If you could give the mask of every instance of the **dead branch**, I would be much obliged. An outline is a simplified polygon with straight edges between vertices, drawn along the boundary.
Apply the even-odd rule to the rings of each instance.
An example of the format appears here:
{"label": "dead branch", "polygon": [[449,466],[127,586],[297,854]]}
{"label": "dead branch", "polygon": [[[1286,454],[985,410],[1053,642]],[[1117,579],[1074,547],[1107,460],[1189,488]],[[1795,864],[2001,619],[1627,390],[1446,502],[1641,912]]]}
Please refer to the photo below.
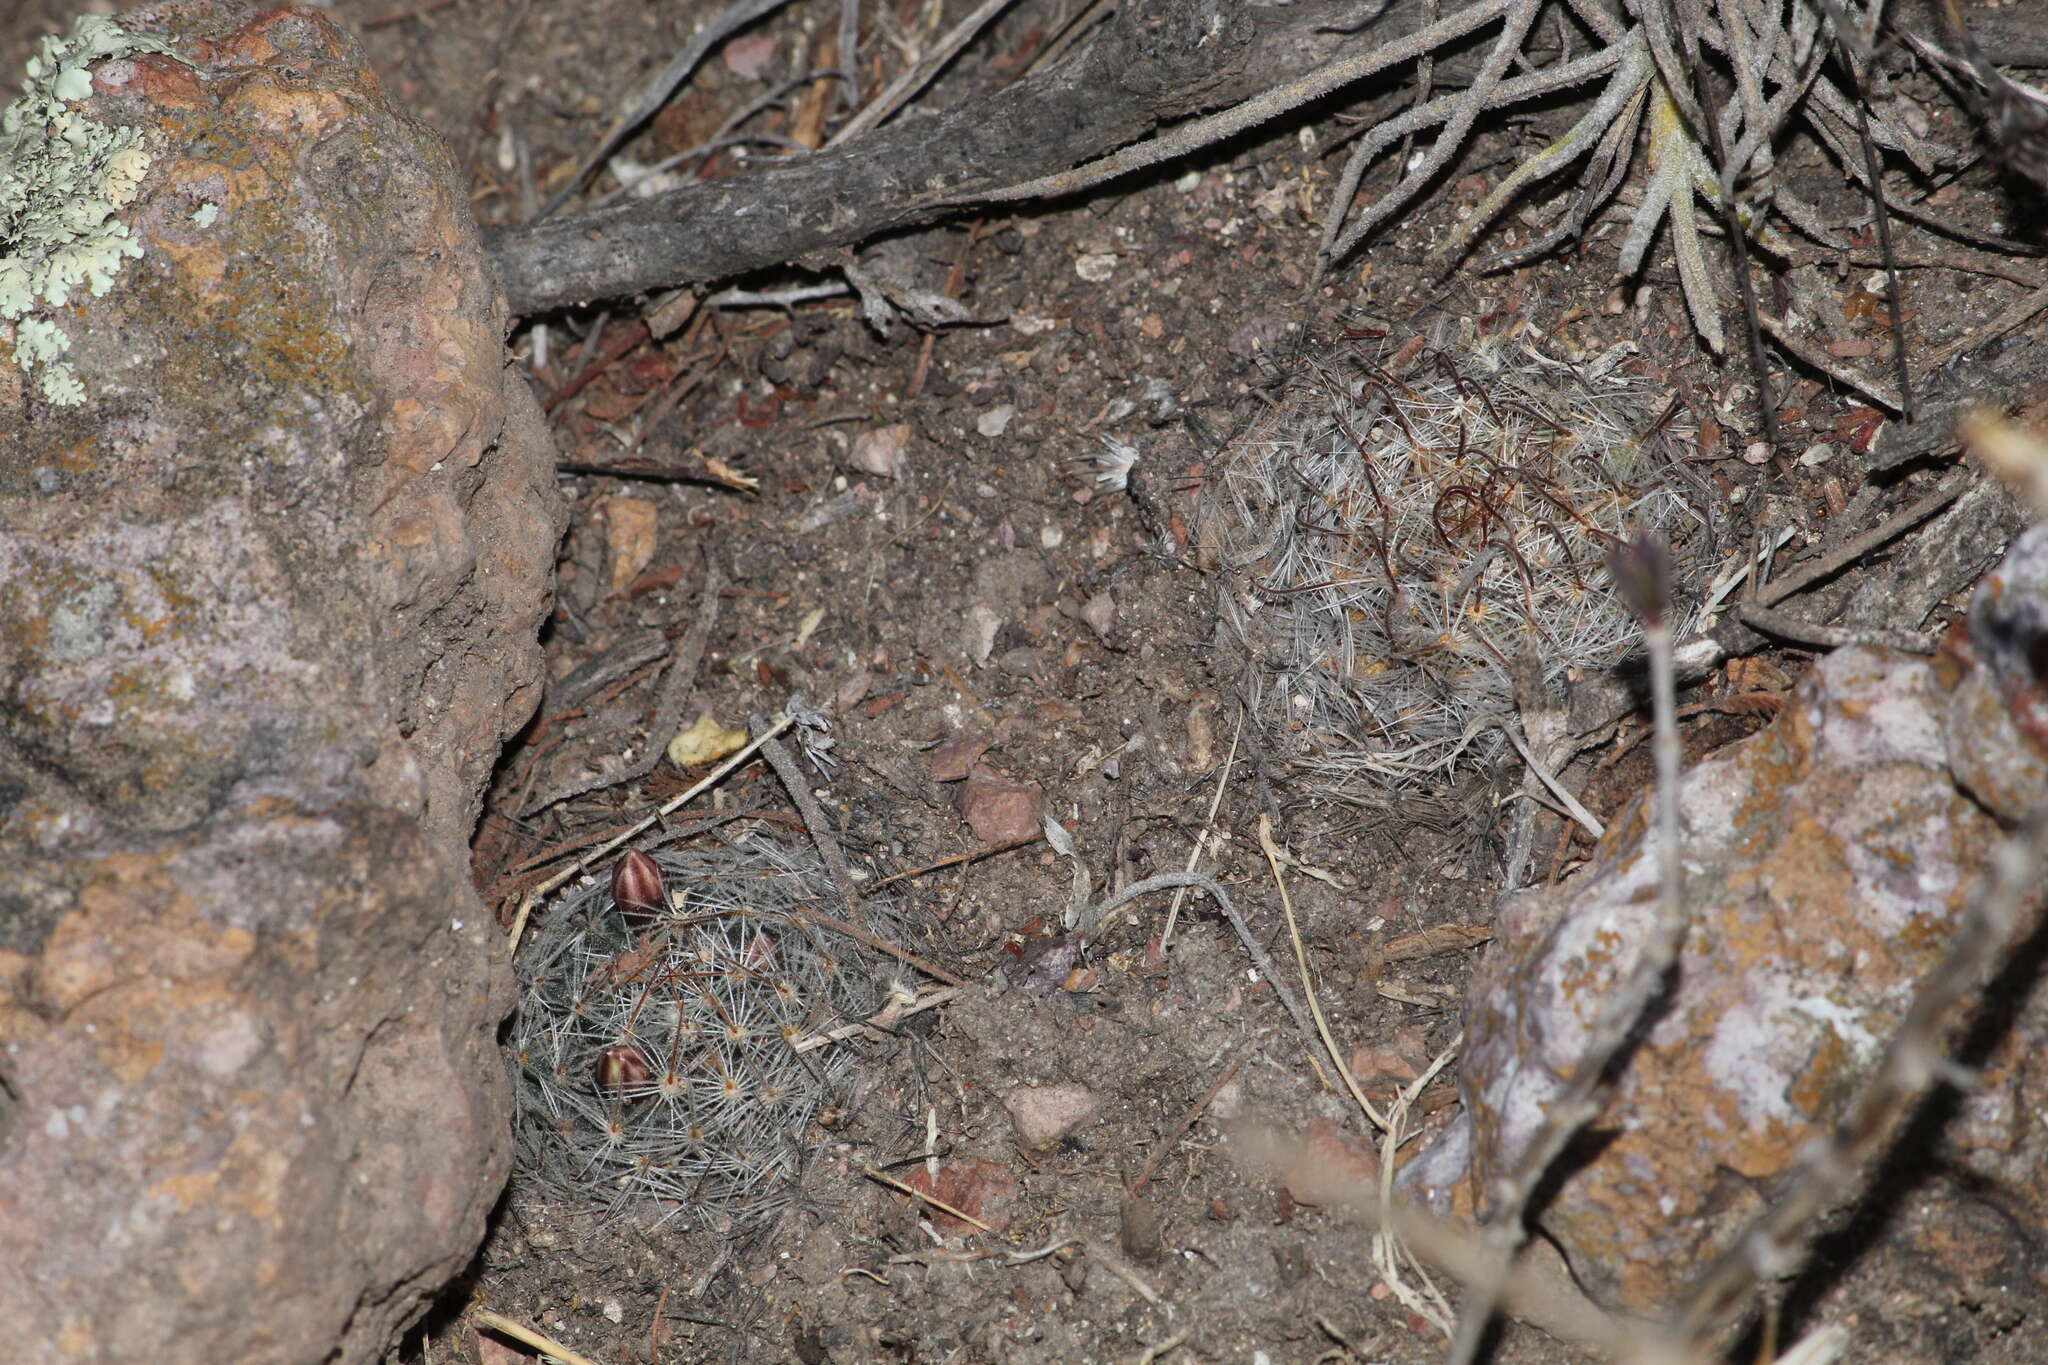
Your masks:
{"label": "dead branch", "polygon": [[1246,99],[1359,46],[1358,24],[1377,8],[1350,0],[1321,0],[1280,8],[1220,7],[1211,0],[1162,0],[1127,8],[1080,57],[942,114],[899,120],[838,150],[781,160],[736,177],[686,186],[645,200],[489,231],[485,237],[515,315],[688,283],[726,278],[930,222],[957,212],[932,198],[964,198],[1096,158],[1170,121]]}

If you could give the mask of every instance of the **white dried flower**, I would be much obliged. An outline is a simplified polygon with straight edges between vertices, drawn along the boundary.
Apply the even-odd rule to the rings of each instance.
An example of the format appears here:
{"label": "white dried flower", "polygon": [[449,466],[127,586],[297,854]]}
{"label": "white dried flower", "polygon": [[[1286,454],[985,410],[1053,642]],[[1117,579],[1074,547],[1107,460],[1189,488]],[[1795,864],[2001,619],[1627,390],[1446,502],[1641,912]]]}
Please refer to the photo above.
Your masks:
{"label": "white dried flower", "polygon": [[1104,448],[1102,452],[1092,452],[1074,457],[1074,464],[1093,468],[1092,479],[1107,492],[1121,492],[1127,489],[1129,476],[1140,456],[1140,449],[1133,443],[1128,443],[1106,435],[1096,437]]}

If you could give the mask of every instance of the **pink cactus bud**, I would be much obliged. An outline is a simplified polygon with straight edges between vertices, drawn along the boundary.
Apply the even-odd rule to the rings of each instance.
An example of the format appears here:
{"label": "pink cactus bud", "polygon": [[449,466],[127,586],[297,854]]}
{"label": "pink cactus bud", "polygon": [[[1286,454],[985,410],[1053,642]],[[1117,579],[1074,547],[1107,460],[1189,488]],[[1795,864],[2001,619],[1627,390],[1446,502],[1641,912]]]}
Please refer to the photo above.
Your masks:
{"label": "pink cactus bud", "polygon": [[629,1044],[607,1046],[599,1052],[595,1068],[595,1077],[598,1088],[608,1094],[630,1093],[644,1090],[651,1080],[652,1072],[647,1056],[640,1047]]}
{"label": "pink cactus bud", "polygon": [[623,855],[613,870],[610,887],[615,906],[629,922],[642,923],[650,921],[668,909],[662,872],[653,859],[644,852],[632,850]]}

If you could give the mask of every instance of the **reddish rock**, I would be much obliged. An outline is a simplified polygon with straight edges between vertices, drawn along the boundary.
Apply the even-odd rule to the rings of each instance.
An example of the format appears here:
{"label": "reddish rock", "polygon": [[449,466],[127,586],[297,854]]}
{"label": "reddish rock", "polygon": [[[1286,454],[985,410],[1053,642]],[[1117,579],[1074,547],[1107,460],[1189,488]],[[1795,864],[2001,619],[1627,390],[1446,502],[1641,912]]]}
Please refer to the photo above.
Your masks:
{"label": "reddish rock", "polygon": [[1302,1145],[1284,1173],[1285,1190],[1296,1204],[1316,1206],[1354,1201],[1377,1193],[1380,1169],[1377,1151],[1368,1137],[1346,1129],[1326,1118],[1312,1120]]}
{"label": "reddish rock", "polygon": [[929,761],[932,780],[937,783],[948,783],[961,780],[967,777],[990,746],[988,739],[978,736],[952,738],[939,744],[931,751]]}
{"label": "reddish rock", "polygon": [[957,800],[962,816],[978,839],[987,845],[1031,837],[1042,830],[1042,793],[1036,785],[1011,779],[992,769],[976,764],[961,787]]}
{"label": "reddish rock", "polygon": [[[1950,779],[1940,721],[1947,702],[1932,666],[1918,658],[1847,648],[1821,660],[1768,729],[1687,772],[1683,797],[1691,923],[1672,995],[1632,1058],[1603,1117],[1599,1156],[1562,1183],[1542,1221],[1595,1297],[1645,1311],[1663,1305],[1759,1206],[1758,1188],[1791,1167],[1806,1142],[1831,1126],[1899,1022],[1918,978],[1941,958],[1974,873],[1982,866],[1996,828]],[[1516,897],[1502,910],[1495,943],[1470,984],[1462,1072],[1472,1128],[1455,1124],[1415,1168],[1445,1198],[1465,1163],[1448,1159],[1470,1140],[1478,1177],[1516,1158],[1537,1128],[1616,982],[1630,970],[1656,904],[1654,856],[1644,845],[1645,797],[1639,797],[1614,820],[1593,864],[1582,876]]]}
{"label": "reddish rock", "polygon": [[[1003,1163],[978,1158],[942,1161],[936,1183],[922,1164],[910,1169],[902,1178],[905,1184],[983,1222],[993,1233],[1005,1230],[1014,1216],[1020,1185],[1016,1172]],[[982,1230],[928,1205],[926,1210],[936,1228],[945,1235],[959,1236],[977,1234]]]}
{"label": "reddish rock", "polygon": [[0,867],[0,1311],[13,1355],[43,1362],[358,1362],[374,1360],[473,1251],[508,1167],[509,1092],[494,1033],[511,1000],[503,941],[469,885],[466,846],[499,744],[528,717],[542,681],[537,643],[560,518],[545,427],[521,380],[504,369],[505,320],[451,158],[431,133],[389,108],[353,42],[314,9],[178,0],[122,15],[123,27],[163,37],[194,65],[151,54],[99,65],[86,114],[142,130],[152,164],[123,216],[142,249],[99,298],[82,292],[57,311],[86,401],[54,408],[7,355],[0,369]]}

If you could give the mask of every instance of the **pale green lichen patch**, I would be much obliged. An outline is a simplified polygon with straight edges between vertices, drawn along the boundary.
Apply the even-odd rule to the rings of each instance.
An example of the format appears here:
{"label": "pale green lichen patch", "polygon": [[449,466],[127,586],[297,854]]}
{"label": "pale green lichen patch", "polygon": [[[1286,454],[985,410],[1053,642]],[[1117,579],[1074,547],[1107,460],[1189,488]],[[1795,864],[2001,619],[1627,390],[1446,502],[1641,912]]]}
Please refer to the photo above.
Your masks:
{"label": "pale green lichen patch", "polygon": [[65,307],[80,289],[96,297],[106,294],[126,259],[139,257],[142,249],[115,213],[134,199],[151,162],[138,130],[99,123],[68,107],[92,93],[91,64],[140,52],[170,53],[162,40],[125,32],[105,16],[80,16],[70,34],[45,37],[27,64],[25,92],[0,116],[0,321],[15,322],[15,358],[24,371],[39,370],[42,393],[50,402],[66,406],[84,402],[84,389],[63,357],[71,342],[53,320],[29,316],[39,310]]}

